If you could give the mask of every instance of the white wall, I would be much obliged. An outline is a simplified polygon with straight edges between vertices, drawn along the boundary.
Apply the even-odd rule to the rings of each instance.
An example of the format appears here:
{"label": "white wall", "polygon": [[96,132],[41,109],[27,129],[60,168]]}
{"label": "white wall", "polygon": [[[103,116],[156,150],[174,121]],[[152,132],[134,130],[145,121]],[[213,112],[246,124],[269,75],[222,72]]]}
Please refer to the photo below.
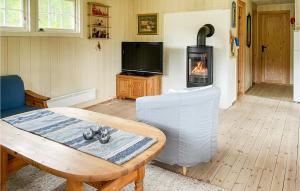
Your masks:
{"label": "white wall", "polygon": [[300,30],[300,0],[295,0],[295,10],[296,24],[296,29],[299,30]]}
{"label": "white wall", "polygon": [[207,45],[214,46],[214,84],[221,89],[221,97],[220,108],[227,108],[231,106],[236,97],[236,66],[235,59],[230,58],[229,47],[230,16],[230,10],[210,10],[206,11],[202,11],[181,13],[173,13],[165,14],[164,19],[164,48],[165,46],[164,62],[163,91],[164,93],[170,89],[181,89],[186,87],[186,46],[196,45],[197,34],[199,29],[205,24],[212,24],[215,28],[215,33],[213,37],[207,39]]}
{"label": "white wall", "polygon": [[300,0],[296,0],[295,3],[295,7],[296,25],[296,31],[294,31],[294,101],[300,102],[300,76],[298,71],[300,70]]}
{"label": "white wall", "polygon": [[294,48],[294,67],[294,101],[300,102],[300,77],[299,73],[300,67],[300,31],[295,31],[294,34],[294,41],[295,39]]}

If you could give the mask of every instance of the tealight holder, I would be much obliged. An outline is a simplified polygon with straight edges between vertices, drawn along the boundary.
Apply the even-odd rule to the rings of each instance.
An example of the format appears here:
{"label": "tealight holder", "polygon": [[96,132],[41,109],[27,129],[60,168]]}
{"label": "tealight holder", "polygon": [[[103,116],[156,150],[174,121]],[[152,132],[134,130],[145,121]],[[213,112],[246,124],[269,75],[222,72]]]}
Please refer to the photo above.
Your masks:
{"label": "tealight holder", "polygon": [[90,128],[84,132],[83,135],[84,139],[87,140],[92,140],[94,138],[95,134],[95,132]]}
{"label": "tealight holder", "polygon": [[98,125],[91,128],[90,128],[83,133],[83,136],[85,140],[92,140],[96,135],[96,137],[99,141],[101,144],[105,144],[109,142],[111,136],[110,135],[109,127],[101,126],[102,125]]}
{"label": "tealight holder", "polygon": [[97,137],[98,139],[101,144],[105,144],[109,142],[111,136],[108,134],[101,134],[97,135]]}

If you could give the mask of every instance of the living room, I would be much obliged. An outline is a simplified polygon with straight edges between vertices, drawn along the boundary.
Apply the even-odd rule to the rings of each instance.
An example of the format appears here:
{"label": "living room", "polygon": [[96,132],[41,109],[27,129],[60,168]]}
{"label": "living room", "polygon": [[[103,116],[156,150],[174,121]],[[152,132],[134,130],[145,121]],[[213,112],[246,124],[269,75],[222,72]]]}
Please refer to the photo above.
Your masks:
{"label": "living room", "polygon": [[[300,22],[300,0],[184,0],[38,0],[0,0],[1,119],[1,190],[95,190],[188,190],[300,190],[299,136],[299,126],[300,76],[296,72],[299,66]],[[37,132],[25,132],[21,125],[13,132],[7,127],[16,126],[9,122],[15,115],[24,117],[28,108],[5,110],[5,108],[19,103],[30,105],[37,108],[45,107],[57,117],[65,116],[98,123],[147,137],[155,137],[156,143],[150,141],[142,154],[136,154],[128,161],[109,162],[106,157],[89,150],[81,150],[89,147],[70,148],[54,138],[44,137],[49,134],[36,136]],[[103,142],[106,138],[91,130],[82,134],[88,143],[89,132]],[[54,157],[51,162],[47,157],[59,152],[63,158]],[[25,142],[20,137],[34,137],[32,142]],[[13,100],[21,89],[21,101]],[[149,131],[139,129],[145,126],[149,127]],[[276,19],[272,26],[269,19]],[[102,162],[93,169],[98,160]],[[131,131],[129,126],[136,126]],[[17,137],[6,137],[13,134]],[[84,161],[90,163],[85,166]]]}

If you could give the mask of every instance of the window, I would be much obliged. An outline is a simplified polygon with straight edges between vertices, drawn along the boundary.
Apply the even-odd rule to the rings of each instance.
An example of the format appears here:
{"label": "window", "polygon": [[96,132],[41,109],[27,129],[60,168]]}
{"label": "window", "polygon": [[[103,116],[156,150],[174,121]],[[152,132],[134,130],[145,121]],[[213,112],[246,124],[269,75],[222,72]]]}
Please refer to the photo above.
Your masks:
{"label": "window", "polygon": [[40,31],[55,30],[60,30],[73,31],[75,32],[77,28],[76,25],[76,12],[77,14],[78,10],[76,10],[78,6],[76,6],[77,2],[76,0],[38,0],[38,28]]}
{"label": "window", "polygon": [[16,29],[25,28],[26,26],[26,20],[25,13],[26,11],[25,0],[0,0],[0,27],[3,28],[12,28]]}
{"label": "window", "polygon": [[12,36],[17,35],[32,36],[36,35],[40,36],[78,36],[82,35],[80,32],[81,27],[80,18],[81,12],[80,5],[83,5],[83,1],[79,0],[0,0],[0,36]]}

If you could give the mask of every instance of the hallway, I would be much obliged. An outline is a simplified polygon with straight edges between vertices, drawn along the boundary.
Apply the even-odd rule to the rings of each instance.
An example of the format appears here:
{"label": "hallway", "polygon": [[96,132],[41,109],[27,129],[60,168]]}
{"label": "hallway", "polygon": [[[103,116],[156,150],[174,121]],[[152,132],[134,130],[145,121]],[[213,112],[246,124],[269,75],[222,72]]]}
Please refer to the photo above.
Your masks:
{"label": "hallway", "polygon": [[261,97],[268,98],[285,101],[292,101],[293,99],[293,86],[289,85],[283,85],[271,84],[259,83],[261,84],[256,84],[247,91],[246,94],[249,95]]}

